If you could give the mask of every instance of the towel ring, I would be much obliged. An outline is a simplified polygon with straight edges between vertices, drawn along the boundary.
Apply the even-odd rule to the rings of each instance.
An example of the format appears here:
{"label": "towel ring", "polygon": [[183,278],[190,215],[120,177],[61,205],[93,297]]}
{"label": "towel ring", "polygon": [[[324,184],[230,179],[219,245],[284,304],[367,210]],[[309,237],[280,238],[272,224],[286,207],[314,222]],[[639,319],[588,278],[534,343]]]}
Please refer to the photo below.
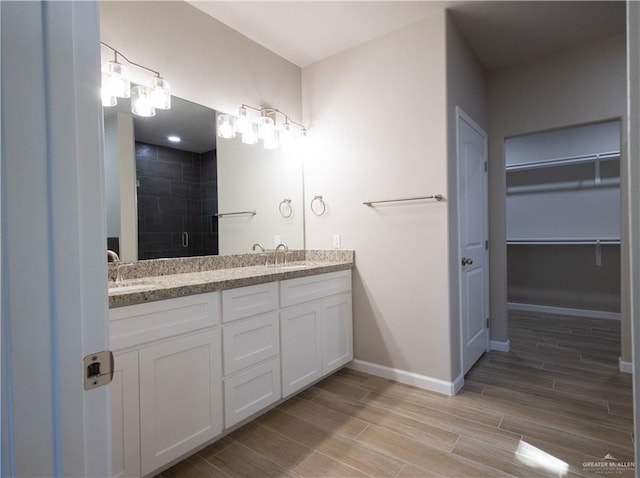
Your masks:
{"label": "towel ring", "polygon": [[293,210],[291,203],[292,199],[284,198],[279,204],[279,211],[282,217],[285,218],[289,218],[292,216]]}
{"label": "towel ring", "polygon": [[319,195],[316,195],[312,200],[310,204],[311,211],[317,216],[321,216],[325,213],[326,209],[326,205],[324,201],[323,200],[323,196]]}

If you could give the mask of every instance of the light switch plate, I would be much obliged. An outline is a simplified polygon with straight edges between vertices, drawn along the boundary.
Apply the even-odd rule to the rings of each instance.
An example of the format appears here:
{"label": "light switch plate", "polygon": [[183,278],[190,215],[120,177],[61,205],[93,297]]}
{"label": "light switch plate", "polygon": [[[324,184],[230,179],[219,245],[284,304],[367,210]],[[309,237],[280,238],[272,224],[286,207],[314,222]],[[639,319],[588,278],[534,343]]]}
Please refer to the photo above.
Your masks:
{"label": "light switch plate", "polygon": [[341,246],[341,238],[340,234],[334,234],[333,239],[333,247],[336,248],[340,248]]}
{"label": "light switch plate", "polygon": [[279,235],[275,235],[274,238],[274,246],[278,246],[281,242],[281,236]]}

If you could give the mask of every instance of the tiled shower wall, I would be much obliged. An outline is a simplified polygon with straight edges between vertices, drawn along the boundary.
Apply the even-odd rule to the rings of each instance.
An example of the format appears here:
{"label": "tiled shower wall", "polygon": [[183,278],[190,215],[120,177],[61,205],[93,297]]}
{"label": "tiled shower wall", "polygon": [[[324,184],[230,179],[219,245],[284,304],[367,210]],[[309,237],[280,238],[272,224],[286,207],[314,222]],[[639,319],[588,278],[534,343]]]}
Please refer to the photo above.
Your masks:
{"label": "tiled shower wall", "polygon": [[[136,158],[136,171],[139,184],[137,191],[138,203],[138,256],[139,260],[169,257],[181,257],[197,255],[213,255],[218,253],[217,221],[211,219],[217,211],[217,171],[215,150],[199,154],[151,144],[136,142],[135,146]],[[183,244],[184,233],[188,234],[188,246]]]}

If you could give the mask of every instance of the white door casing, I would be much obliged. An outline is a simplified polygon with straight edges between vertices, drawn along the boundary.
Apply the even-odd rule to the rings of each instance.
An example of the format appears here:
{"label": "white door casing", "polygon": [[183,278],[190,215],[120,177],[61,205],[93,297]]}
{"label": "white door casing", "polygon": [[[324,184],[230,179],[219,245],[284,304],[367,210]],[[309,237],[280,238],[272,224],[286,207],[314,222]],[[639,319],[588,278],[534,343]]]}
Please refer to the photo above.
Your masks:
{"label": "white door casing", "polygon": [[459,108],[456,109],[458,184],[459,249],[460,285],[461,349],[463,374],[467,373],[484,352],[488,351],[489,337],[488,320],[489,316],[488,305],[489,290],[488,277],[488,252],[487,248],[488,224],[487,149],[487,135],[474,121]]}

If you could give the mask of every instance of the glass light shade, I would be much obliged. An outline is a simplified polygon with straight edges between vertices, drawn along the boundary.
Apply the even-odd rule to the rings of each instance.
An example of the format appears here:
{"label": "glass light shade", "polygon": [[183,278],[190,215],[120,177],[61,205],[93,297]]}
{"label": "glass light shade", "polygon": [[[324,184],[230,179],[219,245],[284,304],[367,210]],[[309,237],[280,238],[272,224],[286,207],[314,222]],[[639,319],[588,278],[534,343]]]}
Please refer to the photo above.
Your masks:
{"label": "glass light shade", "polygon": [[225,114],[219,114],[217,118],[217,133],[218,137],[226,139],[230,139],[235,138],[236,132],[235,117]]}
{"label": "glass light shade", "polygon": [[243,134],[250,133],[253,128],[253,123],[249,116],[249,111],[244,107],[239,107],[236,122],[236,126],[237,132]]}
{"label": "glass light shade", "polygon": [[155,116],[155,109],[153,105],[152,95],[153,91],[150,87],[144,86],[136,86],[131,89],[131,110],[133,114],[144,117],[150,117]]}
{"label": "glass light shade", "polygon": [[121,64],[115,61],[108,61],[103,67],[103,87],[107,95],[123,98],[129,98],[131,94],[131,90],[129,76],[127,68]]}
{"label": "glass light shade", "polygon": [[283,150],[288,151],[293,148],[296,139],[295,136],[295,131],[290,123],[284,123],[279,135],[279,140],[280,144],[283,148]]}
{"label": "glass light shade", "polygon": [[260,139],[266,140],[264,139],[270,140],[275,134],[275,124],[272,118],[266,117],[267,116],[262,116],[259,121],[258,135]]}
{"label": "glass light shade", "polygon": [[247,144],[257,144],[259,139],[258,136],[258,124],[250,122],[248,126],[242,134],[242,143]]}
{"label": "glass light shade", "polygon": [[277,131],[274,129],[270,135],[266,136],[263,140],[263,147],[266,149],[274,149],[278,148],[279,144]]}
{"label": "glass light shade", "polygon": [[111,107],[117,105],[117,97],[112,95],[107,89],[104,85],[105,81],[105,75],[103,74],[101,91],[102,107]]}
{"label": "glass light shade", "polygon": [[153,77],[153,92],[152,94],[153,106],[158,109],[162,109],[166,110],[171,108],[171,95],[170,86],[168,81],[161,77]]}

